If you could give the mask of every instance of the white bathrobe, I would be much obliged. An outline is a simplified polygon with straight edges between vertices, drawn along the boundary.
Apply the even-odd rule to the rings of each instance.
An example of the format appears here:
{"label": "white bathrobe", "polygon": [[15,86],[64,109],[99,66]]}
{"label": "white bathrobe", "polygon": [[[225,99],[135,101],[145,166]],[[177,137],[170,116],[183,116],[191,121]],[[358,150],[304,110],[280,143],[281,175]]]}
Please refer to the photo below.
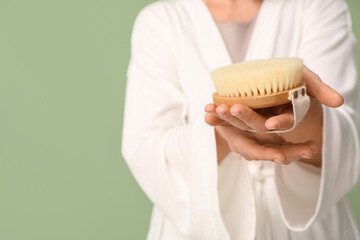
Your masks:
{"label": "white bathrobe", "polygon": [[323,144],[322,148],[323,164],[321,169],[301,162],[293,163],[287,166],[263,161],[250,162],[233,152],[218,166],[214,130],[204,122],[204,106],[212,101],[212,94],[215,90],[209,72],[215,68],[232,63],[226,47],[211,15],[202,0],[177,0],[153,3],[142,10],[138,16],[133,29],[131,55],[126,94],[122,149],[124,157],[137,181],[154,205],[148,239],[155,240],[197,239],[210,240],[292,239],[299,240],[346,240],[359,239],[357,228],[346,195],[357,183],[359,172],[359,121],[357,89],[357,76],[355,62],[355,43],[348,8],[343,0],[264,0],[260,10],[245,60],[279,57],[299,57],[304,59],[304,63],[345,98],[344,105],[336,109],[324,107]]}

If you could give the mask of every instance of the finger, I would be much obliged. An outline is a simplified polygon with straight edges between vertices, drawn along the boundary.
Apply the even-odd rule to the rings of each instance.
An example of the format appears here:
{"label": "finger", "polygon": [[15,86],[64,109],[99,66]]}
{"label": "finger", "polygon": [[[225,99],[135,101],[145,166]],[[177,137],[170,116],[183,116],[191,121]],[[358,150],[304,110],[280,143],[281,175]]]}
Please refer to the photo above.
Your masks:
{"label": "finger", "polygon": [[220,105],[216,108],[216,112],[220,117],[220,118],[226,121],[235,127],[236,127],[242,130],[252,130],[249,126],[242,121],[237,118],[230,113],[230,108],[228,105],[224,104],[221,105]]}
{"label": "finger", "polygon": [[223,125],[226,123],[224,120],[215,115],[211,113],[207,113],[205,116],[205,121],[208,125],[212,126]]}
{"label": "finger", "polygon": [[240,104],[235,104],[237,105],[232,106],[230,110],[230,113],[234,116],[253,129],[258,132],[265,132],[268,130],[265,126],[266,118],[255,112],[255,111],[248,107],[244,105]]}
{"label": "finger", "polygon": [[235,139],[234,140],[229,142],[230,149],[235,152],[240,154],[245,158],[248,160],[263,160],[274,161],[280,163],[285,162],[286,160],[286,156],[278,149],[277,148],[259,144],[255,139],[247,137],[246,135],[242,135],[242,137],[239,133],[239,136]]}
{"label": "finger", "polygon": [[267,134],[254,132],[253,134],[252,132],[252,136],[255,137],[259,144],[263,144],[270,145],[268,144],[275,145],[281,145],[285,142],[283,138],[278,134],[272,134],[274,133]]}
{"label": "finger", "polygon": [[216,105],[212,103],[208,104],[205,106],[205,112],[209,113],[214,112],[216,112]]}
{"label": "finger", "polygon": [[227,122],[226,121],[220,118],[220,117],[216,112],[216,108],[215,104],[208,104],[205,106],[205,110],[207,113],[205,116],[205,121],[208,125],[212,126],[223,125]]}
{"label": "finger", "polygon": [[309,142],[293,144],[295,143],[288,143],[284,145],[275,147],[278,149],[283,153],[284,153],[286,157],[286,161],[285,161],[281,163],[288,164],[294,161],[296,161],[302,159],[311,159],[315,156],[314,155],[318,150],[317,144],[313,141],[309,141]]}
{"label": "finger", "polygon": [[284,113],[279,115],[271,117],[265,122],[265,127],[269,130],[286,130],[292,128],[292,127],[294,124],[294,115],[291,113]]}
{"label": "finger", "polygon": [[330,107],[338,107],[342,105],[344,101],[343,97],[336,91],[326,84],[321,81],[320,77],[313,72],[308,68],[305,65],[303,68],[303,79],[306,83],[306,87],[309,94],[310,95],[314,97],[323,104]]}
{"label": "finger", "polygon": [[221,116],[230,114],[229,111],[230,107],[226,104],[222,104],[216,107],[216,113],[220,115]]}

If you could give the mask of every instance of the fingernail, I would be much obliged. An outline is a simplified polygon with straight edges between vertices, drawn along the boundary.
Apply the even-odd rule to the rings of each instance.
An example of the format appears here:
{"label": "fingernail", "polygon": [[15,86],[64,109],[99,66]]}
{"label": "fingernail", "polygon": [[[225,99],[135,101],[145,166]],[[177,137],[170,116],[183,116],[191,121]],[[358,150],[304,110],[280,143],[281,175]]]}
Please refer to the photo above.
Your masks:
{"label": "fingernail", "polygon": [[305,155],[301,155],[300,158],[307,159],[311,159],[311,157]]}
{"label": "fingernail", "polygon": [[278,126],[275,124],[270,124],[270,126],[267,126],[269,130],[278,130]]}

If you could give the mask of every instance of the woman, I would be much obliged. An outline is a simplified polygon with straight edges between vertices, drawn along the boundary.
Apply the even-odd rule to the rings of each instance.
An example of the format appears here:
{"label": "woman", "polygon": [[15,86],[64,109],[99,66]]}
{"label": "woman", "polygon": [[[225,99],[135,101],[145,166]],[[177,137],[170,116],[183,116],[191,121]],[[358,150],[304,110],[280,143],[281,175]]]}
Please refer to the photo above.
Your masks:
{"label": "woman", "polygon": [[[154,204],[148,239],[258,239],[359,239],[357,228],[349,205],[345,197],[357,181],[359,173],[359,124],[356,69],[355,64],[355,40],[352,33],[349,12],[344,0],[203,0],[177,0],[157,2],[147,7],[138,15],[133,31],[131,60],[128,73],[122,152],[137,181]],[[307,83],[308,92],[312,97],[310,109],[302,123],[289,133],[275,134],[263,133],[268,130],[290,128],[295,120],[291,112],[275,109],[276,116],[266,119],[267,111],[260,114],[242,105],[215,107],[211,102],[214,89],[209,72],[215,68],[236,62],[275,57],[298,57],[304,59],[304,79]],[[242,37],[225,29],[239,29],[228,24],[245,22],[248,26],[240,31]],[[234,37],[238,37],[242,44],[230,43]],[[249,134],[249,128],[257,132]]]}

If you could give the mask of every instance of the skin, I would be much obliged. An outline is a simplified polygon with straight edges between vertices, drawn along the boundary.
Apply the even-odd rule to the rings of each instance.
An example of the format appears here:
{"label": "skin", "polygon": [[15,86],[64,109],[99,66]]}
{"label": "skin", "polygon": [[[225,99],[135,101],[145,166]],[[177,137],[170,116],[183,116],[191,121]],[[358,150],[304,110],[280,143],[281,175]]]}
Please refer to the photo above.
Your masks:
{"label": "skin", "polygon": [[237,22],[245,22],[249,21],[256,15],[259,10],[261,6],[262,0],[203,0],[207,6],[213,17],[217,21],[223,23],[232,22],[236,21]]}

